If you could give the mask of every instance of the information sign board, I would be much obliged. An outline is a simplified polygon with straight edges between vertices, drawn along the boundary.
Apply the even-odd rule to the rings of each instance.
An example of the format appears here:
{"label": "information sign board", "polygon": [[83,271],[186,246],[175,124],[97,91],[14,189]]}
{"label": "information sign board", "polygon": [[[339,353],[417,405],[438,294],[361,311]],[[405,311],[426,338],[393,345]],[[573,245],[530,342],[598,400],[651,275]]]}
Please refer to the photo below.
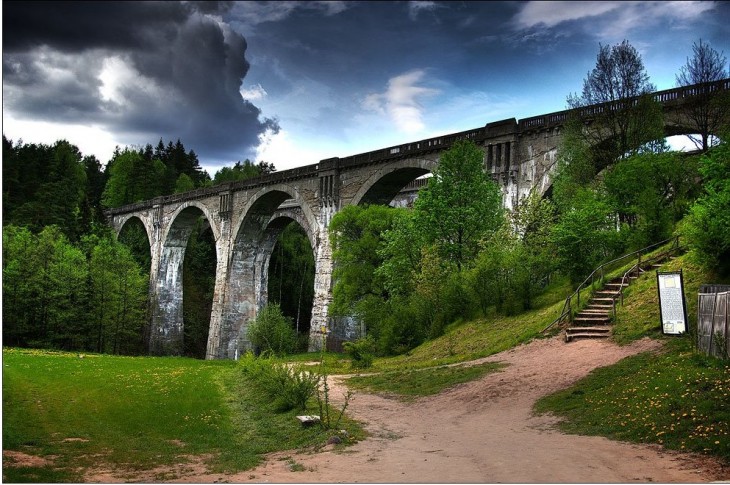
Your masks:
{"label": "information sign board", "polygon": [[660,310],[660,317],[663,333],[675,335],[684,334],[687,330],[687,315],[683,287],[683,281],[681,269],[679,272],[661,272],[657,271],[657,283],[659,296]]}

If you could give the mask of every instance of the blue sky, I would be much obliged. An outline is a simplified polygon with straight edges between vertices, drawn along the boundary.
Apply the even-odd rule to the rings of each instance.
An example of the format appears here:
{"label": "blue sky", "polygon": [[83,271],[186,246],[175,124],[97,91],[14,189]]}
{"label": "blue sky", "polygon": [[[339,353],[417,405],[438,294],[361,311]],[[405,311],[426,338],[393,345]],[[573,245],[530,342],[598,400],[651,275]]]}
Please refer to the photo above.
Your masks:
{"label": "blue sky", "polygon": [[675,76],[700,38],[728,56],[730,49],[730,2],[140,2],[3,2],[3,132],[9,139],[46,143],[65,138],[106,164],[116,146],[133,146],[179,139],[196,153],[209,173],[243,159],[272,162],[280,170],[476,127],[506,118],[522,118],[564,109],[568,94],[580,91],[587,72],[594,67],[599,44],[614,45],[626,39],[640,52],[649,76],[659,90],[675,87]]}

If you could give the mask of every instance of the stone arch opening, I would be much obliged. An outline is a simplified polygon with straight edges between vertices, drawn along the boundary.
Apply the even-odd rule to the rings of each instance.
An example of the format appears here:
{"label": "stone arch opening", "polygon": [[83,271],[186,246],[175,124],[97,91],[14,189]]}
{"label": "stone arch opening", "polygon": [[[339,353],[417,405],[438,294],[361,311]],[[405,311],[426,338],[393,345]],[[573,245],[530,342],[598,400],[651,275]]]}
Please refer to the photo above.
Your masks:
{"label": "stone arch opening", "polygon": [[262,300],[279,305],[284,315],[289,318],[299,337],[298,351],[307,351],[312,317],[312,310],[314,302],[314,284],[316,255],[314,249],[315,242],[310,239],[311,231],[307,231],[301,218],[293,217],[287,212],[275,214],[267,227],[260,256],[262,263],[262,277],[266,280],[261,284]]}
{"label": "stone arch opening", "polygon": [[206,356],[211,316],[217,264],[216,247],[212,229],[206,218],[200,216],[188,239],[183,264],[183,352],[185,356],[202,359]]}
{"label": "stone arch opening", "polygon": [[302,228],[312,248],[318,246],[313,228],[317,228],[316,221],[307,205],[301,200],[296,192],[284,185],[265,188],[251,198],[234,234],[227,281],[226,300],[221,316],[220,335],[220,346],[217,352],[219,358],[236,358],[243,352],[250,349],[251,345],[246,336],[248,323],[254,319],[257,313],[268,301],[268,277],[270,258],[278,237],[289,223],[296,221]]}
{"label": "stone arch opening", "polygon": [[141,218],[134,216],[130,216],[122,225],[117,236],[117,240],[129,248],[134,258],[143,270],[149,275],[151,267],[152,257],[150,239],[145,225]]}
{"label": "stone arch opening", "polygon": [[[154,293],[152,305],[152,321],[150,339],[150,353],[154,355],[192,355],[193,349],[198,345],[186,346],[185,313],[186,306],[184,297],[186,264],[190,265],[196,256],[187,254],[192,239],[196,250],[200,247],[210,247],[216,233],[204,208],[191,204],[180,209],[171,217],[172,221],[165,235],[160,249],[158,271],[155,281],[156,289]],[[189,329],[188,338],[192,338],[194,333],[205,333],[203,338],[207,341],[208,324],[198,324],[198,328],[202,326],[205,330]],[[210,321],[210,308],[204,319]],[[188,280],[188,289],[196,287]],[[201,267],[210,268],[211,264],[203,263]],[[205,350],[200,354],[194,356],[205,357]],[[217,257],[213,248],[212,257]],[[206,230],[212,234],[205,236]],[[215,279],[215,269],[211,278]],[[200,244],[199,239],[206,242]],[[215,268],[215,261],[211,268]]]}
{"label": "stone arch opening", "polygon": [[391,167],[379,170],[367,181],[353,199],[353,204],[360,205],[389,205],[396,197],[407,185],[420,177],[430,173],[435,167],[435,162],[429,161],[414,161],[413,165],[400,166],[401,164]]}

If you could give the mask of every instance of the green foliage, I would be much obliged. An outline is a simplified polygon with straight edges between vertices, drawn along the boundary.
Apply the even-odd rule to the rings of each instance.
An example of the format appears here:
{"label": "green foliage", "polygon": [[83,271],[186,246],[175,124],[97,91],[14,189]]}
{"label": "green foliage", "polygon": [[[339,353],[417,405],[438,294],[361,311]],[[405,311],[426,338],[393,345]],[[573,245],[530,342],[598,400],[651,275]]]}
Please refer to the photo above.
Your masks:
{"label": "green foliage", "polygon": [[428,333],[421,316],[420,302],[411,295],[395,295],[387,299],[376,297],[368,297],[359,302],[356,308],[356,316],[365,324],[368,334],[373,336],[376,341],[377,353],[383,355],[391,355],[405,352],[415,347],[425,340]]}
{"label": "green foliage", "polygon": [[381,262],[375,270],[375,275],[382,284],[388,295],[395,296],[407,296],[414,290],[414,276],[420,269],[422,250],[425,245],[422,235],[415,227],[415,215],[413,210],[406,210],[398,209],[393,215],[392,228],[381,235],[382,241],[378,253]]}
{"label": "green foliage", "polygon": [[87,167],[91,176],[99,176],[93,172],[93,166],[86,166],[77,147],[64,140],[59,141],[52,145],[15,145],[3,137],[3,214],[4,224],[10,223],[28,227],[34,232],[39,232],[46,226],[57,225],[71,241],[77,241],[81,233],[88,229],[93,215],[90,211],[89,189],[87,185]]}
{"label": "green foliage", "polygon": [[260,162],[256,164],[247,159],[242,164],[239,160],[233,167],[223,167],[215,173],[213,180],[213,185],[218,185],[223,183],[232,182],[243,180],[274,172],[276,170],[273,165],[265,162]]}
{"label": "green foliage", "polygon": [[697,130],[696,134],[687,135],[698,149],[705,151],[717,142],[718,138],[711,139],[711,135],[717,135],[723,123],[727,123],[730,112],[730,96],[726,93],[717,93],[712,87],[710,83],[720,81],[730,76],[726,56],[700,40],[692,45],[693,57],[687,59],[686,64],[681,67],[676,77],[677,86],[703,85],[695,88],[695,96],[687,102],[684,108],[683,123]]}
{"label": "green foliage", "polygon": [[376,205],[364,206],[350,206],[345,207],[334,216],[329,226],[330,239],[333,249],[333,258],[336,262],[333,277],[336,283],[333,289],[333,301],[330,312],[334,315],[347,315],[351,313],[355,304],[368,295],[380,296],[385,294],[383,281],[375,271],[383,262],[382,252],[384,234],[393,227],[395,215],[405,210]]}
{"label": "green foliage", "polygon": [[625,159],[608,169],[604,177],[604,184],[607,194],[607,201],[618,215],[620,222],[626,226],[621,231],[629,230],[628,247],[635,250],[671,236],[675,223],[685,215],[691,202],[696,195],[696,179],[698,175],[696,158],[682,155],[676,152],[663,152],[661,153],[641,153]]}
{"label": "green foliage", "polygon": [[135,217],[130,219],[124,226],[116,239],[129,249],[132,255],[142,270],[148,273],[151,267],[151,250],[147,232],[141,220]]}
{"label": "green foliage", "polygon": [[691,208],[690,215],[683,228],[684,233],[688,239],[688,243],[705,266],[711,268],[716,268],[720,275],[730,275],[730,144],[724,142],[709,151],[706,155],[702,157],[699,169],[704,181],[704,193]]}
{"label": "green foliage", "polygon": [[195,187],[194,183],[190,176],[184,173],[181,173],[177,180],[175,184],[174,193],[180,193],[189,191],[194,189]]}
{"label": "green foliage", "polygon": [[108,180],[102,196],[102,204],[106,207],[117,207],[127,204],[150,199],[160,195],[165,195],[165,167],[160,160],[147,159],[141,151],[126,148],[122,151],[117,150],[107,165]]}
{"label": "green foliage", "polygon": [[542,291],[550,276],[556,269],[554,258],[555,251],[551,235],[552,225],[555,217],[553,204],[548,199],[541,199],[537,194],[533,194],[519,203],[499,230],[490,237],[482,241],[480,252],[466,275],[470,297],[479,307],[483,315],[487,314],[489,308],[494,306],[498,312],[510,315],[532,308],[535,297]]}
{"label": "green foliage", "polygon": [[497,229],[502,221],[501,193],[498,187],[485,172],[483,168],[483,151],[470,141],[459,141],[440,156],[439,165],[429,180],[428,186],[419,192],[419,196],[414,204],[414,225],[426,244],[435,246],[440,257],[454,263],[459,271],[477,254],[479,241]]}
{"label": "green foliage", "polygon": [[297,343],[297,336],[292,324],[291,320],[283,315],[278,304],[267,304],[264,308],[260,309],[255,319],[248,324],[247,337],[253,346],[260,352],[271,352],[277,355],[282,355],[292,353],[295,351]]}
{"label": "green foliage", "polygon": [[36,236],[26,228],[8,226],[3,229],[3,291],[4,313],[3,321],[5,342],[10,345],[48,347],[67,350],[92,350],[116,353],[138,352],[142,349],[141,340],[145,317],[148,280],[125,247],[109,238],[85,236],[80,243],[86,252],[74,247],[55,226],[49,226]]}
{"label": "green foliage", "polygon": [[[573,195],[569,200],[569,204],[559,208],[560,212],[558,222],[553,226],[551,235],[561,271],[568,275],[573,283],[579,283],[602,261],[616,254],[620,246],[619,236],[616,227],[615,217],[603,194],[586,187],[573,187]],[[556,190],[560,191],[560,181],[556,181]]]}
{"label": "green foliage", "polygon": [[144,337],[145,333],[148,287],[148,275],[141,270],[128,248],[108,237],[94,241],[88,261],[90,286],[88,299],[91,336],[94,342],[92,349],[97,352],[134,355],[144,352],[145,348]]}
{"label": "green foliage", "polygon": [[279,304],[283,314],[293,319],[296,329],[300,336],[305,351],[311,320],[311,316],[314,297],[314,279],[315,265],[314,256],[310,241],[307,235],[298,223],[289,223],[279,236],[273,248],[269,264],[268,283],[268,296],[270,302]]}
{"label": "green foliage", "polygon": [[358,369],[365,369],[371,367],[374,359],[375,343],[373,337],[369,335],[364,338],[359,339],[353,342],[345,342],[343,345],[345,352],[350,357],[352,367]]}
{"label": "green foliage", "polygon": [[3,333],[6,344],[27,346],[32,345],[69,349],[84,347],[87,332],[84,306],[87,296],[87,267],[83,253],[72,246],[57,227],[49,226],[36,236],[26,228],[8,226],[3,229],[3,300],[4,304]]}
{"label": "green foliage", "polygon": [[207,185],[210,177],[200,167],[196,154],[191,149],[188,153],[179,139],[175,145],[170,141],[166,147],[161,140],[155,150],[149,143],[144,149],[135,149],[127,147],[122,150],[117,149],[106,167],[108,179],[102,198],[102,204],[106,207],[114,207],[150,199]]}
{"label": "green foliage", "polygon": [[278,412],[293,410],[306,411],[308,401],[316,392],[320,377],[316,372],[312,372],[310,368],[300,365],[292,365],[285,363],[277,363],[266,357],[255,357],[248,352],[240,361],[243,367],[244,372],[251,377],[259,388],[265,392],[274,404],[274,409]]}
{"label": "green foliage", "polygon": [[412,210],[377,207],[346,207],[334,217],[330,227],[335,265],[334,302],[330,310],[337,314],[357,316],[374,339],[377,352],[385,355],[407,351],[429,338],[438,338],[450,322],[472,315],[474,307],[463,271],[471,266],[480,248],[480,241],[497,231],[504,219],[500,190],[483,171],[483,151],[471,142],[462,140],[441,155],[438,168],[429,180],[427,187],[421,190]]}
{"label": "green foliage", "polygon": [[[618,160],[637,152],[646,144],[664,137],[661,106],[648,95],[656,88],[650,83],[639,52],[625,40],[621,43],[611,46],[600,45],[595,67],[586,75],[581,95],[570,95],[567,101],[570,108],[578,108],[603,103],[613,103],[612,109],[605,109],[593,115],[591,126],[586,128],[578,119],[566,126],[566,132],[572,133],[566,140],[576,139],[584,141],[582,152],[589,155],[587,159],[583,157],[597,172]],[[636,102],[620,101],[636,97]]]}

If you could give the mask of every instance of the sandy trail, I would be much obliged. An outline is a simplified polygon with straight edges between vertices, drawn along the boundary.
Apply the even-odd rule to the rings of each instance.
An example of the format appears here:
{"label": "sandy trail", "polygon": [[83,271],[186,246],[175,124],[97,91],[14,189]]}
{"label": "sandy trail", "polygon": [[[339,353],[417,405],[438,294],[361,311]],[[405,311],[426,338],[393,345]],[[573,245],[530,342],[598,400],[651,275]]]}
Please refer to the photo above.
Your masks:
{"label": "sandy trail", "polygon": [[[568,386],[598,367],[610,365],[629,355],[660,348],[661,342],[644,339],[624,348],[607,341],[584,340],[565,344],[559,337],[536,341],[481,360],[508,363],[505,369],[434,396],[407,403],[359,391],[351,401],[347,413],[365,423],[371,437],[342,451],[284,452],[270,455],[265,463],[255,469],[234,475],[208,474],[202,465],[190,464],[177,470],[156,470],[145,476],[125,477],[126,481],[159,481],[160,473],[172,479],[164,481],[208,483],[218,482],[375,483],[456,483],[493,482],[550,483],[704,482],[727,479],[717,462],[707,457],[666,451],[657,446],[636,445],[611,441],[604,438],[567,435],[556,430],[554,417],[532,415],[532,407],[537,398]],[[88,481],[119,482],[119,477],[104,474],[88,477]],[[341,396],[345,384],[335,378],[331,397]],[[293,471],[285,457],[291,457],[304,471]]]}

